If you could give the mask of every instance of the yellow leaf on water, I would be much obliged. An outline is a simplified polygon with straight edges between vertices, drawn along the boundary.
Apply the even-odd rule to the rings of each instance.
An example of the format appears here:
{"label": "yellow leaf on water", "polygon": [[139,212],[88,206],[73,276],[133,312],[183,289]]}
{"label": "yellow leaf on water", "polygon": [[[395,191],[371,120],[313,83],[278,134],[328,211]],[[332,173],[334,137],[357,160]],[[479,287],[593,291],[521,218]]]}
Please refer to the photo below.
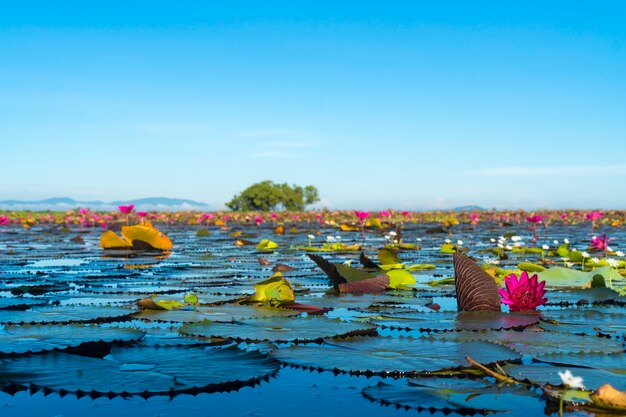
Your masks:
{"label": "yellow leaf on water", "polygon": [[280,273],[277,273],[265,281],[254,284],[255,294],[249,298],[249,301],[266,302],[279,302],[277,303],[292,302],[295,300],[295,294],[290,284]]}
{"label": "yellow leaf on water", "polygon": [[108,230],[109,231],[104,232],[100,240],[100,244],[101,248],[106,249],[127,249],[132,248],[132,243],[125,239],[120,237],[112,231]]}
{"label": "yellow leaf on water", "polygon": [[135,225],[131,226],[122,226],[122,236],[128,241],[134,244],[137,242],[142,242],[155,249],[162,250],[171,250],[173,245],[170,239],[165,235],[153,227],[149,227],[144,225]]}

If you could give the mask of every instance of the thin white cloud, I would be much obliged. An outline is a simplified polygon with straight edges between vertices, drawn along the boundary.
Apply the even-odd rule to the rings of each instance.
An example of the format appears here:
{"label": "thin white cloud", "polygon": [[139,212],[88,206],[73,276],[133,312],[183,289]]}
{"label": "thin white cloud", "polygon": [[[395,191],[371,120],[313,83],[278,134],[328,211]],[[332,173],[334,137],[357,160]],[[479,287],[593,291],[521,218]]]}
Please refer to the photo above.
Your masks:
{"label": "thin white cloud", "polygon": [[315,144],[311,142],[299,141],[273,141],[269,142],[265,142],[261,145],[268,147],[277,148],[293,149],[300,148],[310,148],[315,146]]}
{"label": "thin white cloud", "polygon": [[212,126],[202,123],[175,123],[158,123],[144,124],[135,126],[135,129],[143,133],[162,134],[193,134],[206,133],[212,131]]}
{"label": "thin white cloud", "polygon": [[287,158],[291,156],[288,152],[273,150],[264,150],[266,151],[261,151],[254,154],[253,156],[259,158]]}
{"label": "thin white cloud", "polygon": [[266,130],[260,129],[258,130],[251,130],[238,132],[233,135],[236,137],[247,139],[262,139],[271,140],[296,139],[300,140],[309,138],[314,135],[310,132],[305,130],[287,129],[268,129]]}
{"label": "thin white cloud", "polygon": [[545,167],[497,167],[466,171],[465,173],[469,175],[486,176],[500,176],[517,177],[567,175],[567,176],[582,175],[591,175],[600,176],[626,174],[626,164],[618,164],[614,165],[589,165],[567,166]]}

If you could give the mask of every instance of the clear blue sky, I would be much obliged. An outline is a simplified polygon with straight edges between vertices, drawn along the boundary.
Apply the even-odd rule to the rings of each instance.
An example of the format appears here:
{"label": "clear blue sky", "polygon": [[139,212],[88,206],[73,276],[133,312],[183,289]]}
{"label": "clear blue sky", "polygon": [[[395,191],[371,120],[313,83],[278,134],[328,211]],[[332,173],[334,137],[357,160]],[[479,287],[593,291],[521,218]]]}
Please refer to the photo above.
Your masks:
{"label": "clear blue sky", "polygon": [[9,1],[0,3],[0,199],[36,199],[61,196],[106,200],[161,196],[196,199],[220,208],[234,194],[255,181],[266,179],[319,187],[323,205],[333,208],[444,208],[467,204],[504,208],[531,207],[626,208],[626,4],[620,1],[427,2],[283,2],[176,2]]}

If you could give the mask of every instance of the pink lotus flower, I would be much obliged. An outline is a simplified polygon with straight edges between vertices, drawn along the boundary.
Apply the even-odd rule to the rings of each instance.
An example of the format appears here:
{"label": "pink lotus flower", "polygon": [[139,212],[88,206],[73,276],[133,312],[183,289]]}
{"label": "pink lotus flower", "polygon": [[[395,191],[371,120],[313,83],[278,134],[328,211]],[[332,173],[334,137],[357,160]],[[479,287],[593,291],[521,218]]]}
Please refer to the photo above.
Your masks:
{"label": "pink lotus flower", "polygon": [[254,221],[257,225],[257,226],[264,222],[264,219],[262,217],[258,216],[257,215],[254,219]]}
{"label": "pink lotus flower", "polygon": [[80,214],[85,215],[88,213],[89,213],[89,209],[82,208],[80,209],[79,210]]}
{"label": "pink lotus flower", "polygon": [[148,212],[142,212],[138,211],[137,214],[139,217],[144,218],[148,215]]}
{"label": "pink lotus flower", "polygon": [[381,211],[380,214],[381,217],[386,218],[390,218],[391,216],[390,212],[388,211]]}
{"label": "pink lotus flower", "polygon": [[207,221],[207,222],[211,220],[215,217],[212,213],[205,213],[201,215],[201,220]]}
{"label": "pink lotus flower", "polygon": [[509,306],[510,311],[530,310],[534,309],[538,306],[545,304],[548,300],[543,296],[548,292],[544,289],[545,281],[538,282],[538,278],[536,274],[529,278],[528,274],[525,270],[519,278],[514,274],[505,277],[505,283],[506,289],[498,289],[502,299],[501,302]]}
{"label": "pink lotus flower", "polygon": [[561,219],[566,220],[568,216],[567,213],[563,213],[560,215]]}
{"label": "pink lotus flower", "polygon": [[540,215],[534,215],[526,218],[527,221],[533,223],[538,223],[544,220],[544,218]]}
{"label": "pink lotus flower", "polygon": [[365,219],[370,216],[370,212],[361,211],[355,210],[354,212],[360,222],[364,222]]}
{"label": "pink lotus flower", "polygon": [[608,250],[608,243],[610,239],[608,239],[605,233],[602,237],[593,236],[591,240],[591,247],[596,250],[600,251],[604,251]]}
{"label": "pink lotus flower", "polygon": [[296,215],[293,215],[293,220],[296,222],[300,220],[300,216]]}
{"label": "pink lotus flower", "polygon": [[586,218],[591,221],[594,221],[599,219],[605,214],[602,212],[596,211],[592,211],[586,214]]}
{"label": "pink lotus flower", "polygon": [[279,216],[277,214],[272,212],[270,215],[271,219],[274,220]]}
{"label": "pink lotus flower", "polygon": [[411,214],[409,211],[402,211],[401,213],[405,218]]}
{"label": "pink lotus flower", "polygon": [[0,225],[6,225],[11,223],[11,221],[8,216],[5,215],[1,215],[0,218]]}
{"label": "pink lotus flower", "polygon": [[118,206],[118,210],[119,209],[121,213],[129,215],[134,209],[134,205],[132,204],[129,205],[125,206],[124,205]]}

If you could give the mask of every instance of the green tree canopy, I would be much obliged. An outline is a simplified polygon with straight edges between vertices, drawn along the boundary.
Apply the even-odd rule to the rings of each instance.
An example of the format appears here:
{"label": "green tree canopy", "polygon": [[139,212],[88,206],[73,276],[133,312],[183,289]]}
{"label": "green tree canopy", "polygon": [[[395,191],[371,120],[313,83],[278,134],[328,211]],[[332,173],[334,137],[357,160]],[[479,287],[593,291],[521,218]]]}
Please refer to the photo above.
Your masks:
{"label": "green tree canopy", "polygon": [[264,211],[275,210],[281,208],[291,211],[300,211],[304,210],[306,206],[320,201],[318,189],[311,185],[303,187],[295,185],[288,185],[287,183],[279,184],[267,180],[251,185],[239,194],[235,196],[225,205],[234,211]]}

